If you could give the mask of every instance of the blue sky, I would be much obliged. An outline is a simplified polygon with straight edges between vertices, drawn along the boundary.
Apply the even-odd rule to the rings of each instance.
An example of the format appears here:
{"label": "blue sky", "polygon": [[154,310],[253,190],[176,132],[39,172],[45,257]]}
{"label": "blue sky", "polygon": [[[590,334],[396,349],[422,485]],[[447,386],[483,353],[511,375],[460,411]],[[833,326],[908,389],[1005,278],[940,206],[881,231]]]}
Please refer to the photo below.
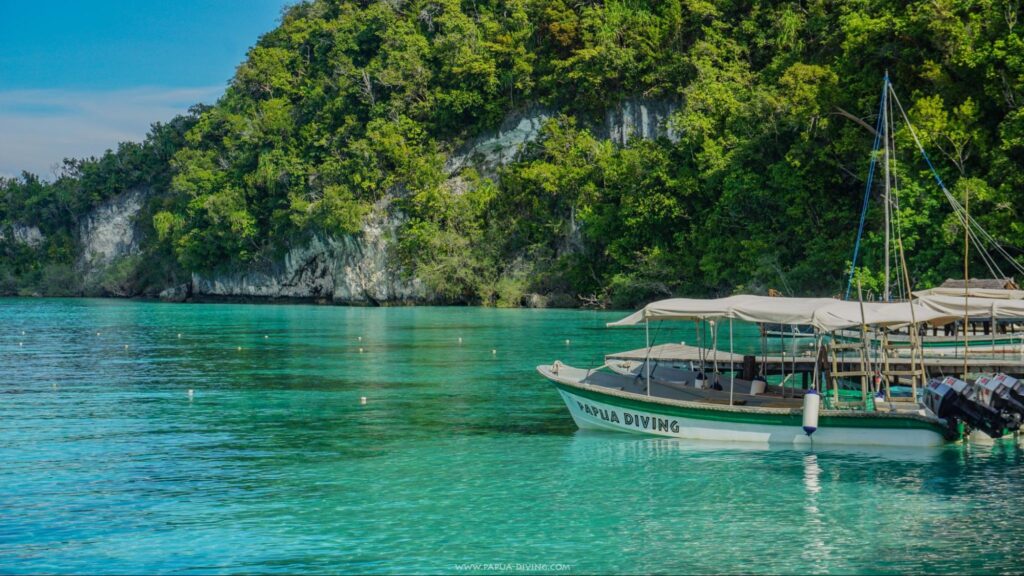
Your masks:
{"label": "blue sky", "polygon": [[52,167],[64,157],[96,155],[124,140],[141,140],[152,122],[167,120],[197,102],[212,103],[221,93],[249,47],[264,33],[276,27],[282,8],[292,0],[0,0],[0,175],[12,175],[26,169],[52,178]]}

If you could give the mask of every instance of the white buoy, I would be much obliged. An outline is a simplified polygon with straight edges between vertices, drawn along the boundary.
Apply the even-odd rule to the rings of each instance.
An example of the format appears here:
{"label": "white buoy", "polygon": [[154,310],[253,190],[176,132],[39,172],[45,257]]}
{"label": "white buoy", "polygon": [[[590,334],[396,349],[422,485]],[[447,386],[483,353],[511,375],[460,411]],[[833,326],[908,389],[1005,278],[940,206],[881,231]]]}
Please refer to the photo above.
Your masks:
{"label": "white buoy", "polygon": [[462,337],[458,337],[458,342],[460,345],[463,341],[463,338]]}
{"label": "white buoy", "polygon": [[127,344],[126,345],[125,343],[124,348],[126,351],[129,347],[129,345]]}
{"label": "white buoy", "polygon": [[360,335],[358,338],[357,336],[357,340],[361,342],[363,339]]}
{"label": "white buoy", "polygon": [[496,355],[497,351],[496,349],[492,349],[492,355]]}
{"label": "white buoy", "polygon": [[570,345],[570,339],[566,339],[565,342],[566,345]]}
{"label": "white buoy", "polygon": [[23,342],[19,342],[19,346],[23,346]]}
{"label": "white buoy", "polygon": [[367,397],[363,396],[361,397],[360,398],[360,404],[363,405],[367,404]]}
{"label": "white buoy", "polygon": [[25,335],[27,333],[24,331],[25,330],[21,331],[21,335]]}
{"label": "white buoy", "polygon": [[96,336],[100,336],[101,334],[100,332],[96,332]]}
{"label": "white buoy", "polygon": [[264,335],[264,339],[269,339],[269,335]]}
{"label": "white buoy", "polygon": [[802,424],[803,429],[809,437],[818,429],[818,422],[820,402],[820,396],[816,390],[811,389],[807,391],[804,396]]}
{"label": "white buoy", "polygon": [[194,393],[193,389],[188,389],[187,391],[187,395],[190,401],[191,399],[192,401],[194,394]]}
{"label": "white buoy", "polygon": [[364,350],[361,346],[359,349],[359,353],[363,353],[364,351]]}
{"label": "white buoy", "polygon": [[237,351],[241,351],[242,349],[241,345],[240,347],[239,345],[237,348]]}
{"label": "white buoy", "polygon": [[178,339],[181,339],[182,338],[182,334],[180,333],[178,333],[177,336]]}

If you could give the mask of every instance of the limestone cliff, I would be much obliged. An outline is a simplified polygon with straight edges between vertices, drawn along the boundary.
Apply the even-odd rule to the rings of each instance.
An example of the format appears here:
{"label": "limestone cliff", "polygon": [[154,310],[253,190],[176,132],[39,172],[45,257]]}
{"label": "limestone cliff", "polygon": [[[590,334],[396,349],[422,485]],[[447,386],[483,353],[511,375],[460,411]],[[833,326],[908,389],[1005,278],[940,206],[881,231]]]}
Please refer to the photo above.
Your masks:
{"label": "limestone cliff", "polygon": [[[168,287],[160,296],[167,300],[234,298],[273,299],[307,299],[340,304],[370,305],[431,302],[435,300],[422,283],[404,272],[395,253],[396,241],[403,217],[385,201],[374,207],[362,233],[338,238],[313,236],[288,248],[281,260],[252,265],[246,268],[212,273],[193,273],[190,283]],[[79,265],[87,276],[95,276],[124,258],[140,252],[140,234],[136,220],[147,199],[148,190],[133,190],[103,204],[80,223],[78,232],[83,250]],[[515,160],[524,145],[536,139],[545,121],[553,117],[557,111],[534,105],[508,116],[498,129],[484,133],[455,149],[448,158],[446,169],[455,184],[462,169],[472,167],[485,176],[496,177],[501,166]],[[629,99],[610,109],[601,117],[579,120],[598,137],[612,140],[621,145],[634,138],[676,137],[667,119],[679,107],[675,102]]]}
{"label": "limestone cliff", "polygon": [[[537,139],[545,121],[556,115],[557,111],[543,107],[534,106],[508,116],[497,130],[485,132],[457,149],[449,158],[446,167],[449,173],[455,173],[464,168],[472,166],[485,176],[494,177],[501,166],[514,160],[524,145]],[[625,100],[606,111],[600,121],[582,119],[581,123],[589,128],[596,137],[611,140],[620,145],[625,145],[631,138],[652,139],[664,137],[674,140],[679,136],[669,123],[670,116],[679,108],[678,102],[666,100],[652,100],[636,98]]]}
{"label": "limestone cliff", "polygon": [[79,223],[78,234],[82,249],[80,264],[86,271],[96,271],[110,264],[120,257],[140,253],[140,235],[137,230],[136,218],[143,206],[149,190],[135,189],[104,202]]}
{"label": "limestone cliff", "polygon": [[[191,296],[197,298],[261,298],[270,299],[287,298],[310,299],[341,304],[375,305],[389,303],[417,303],[431,300],[421,283],[404,275],[393,252],[396,244],[395,236],[400,220],[389,211],[386,202],[376,205],[361,234],[336,238],[313,237],[306,242],[289,250],[281,261],[244,270],[212,275],[192,274]],[[181,295],[181,288],[163,294],[164,299],[178,299]]]}
{"label": "limestone cliff", "polygon": [[20,224],[11,225],[8,230],[0,229],[0,241],[6,240],[8,236],[16,243],[24,244],[34,248],[40,246],[43,242],[45,238],[38,227]]}

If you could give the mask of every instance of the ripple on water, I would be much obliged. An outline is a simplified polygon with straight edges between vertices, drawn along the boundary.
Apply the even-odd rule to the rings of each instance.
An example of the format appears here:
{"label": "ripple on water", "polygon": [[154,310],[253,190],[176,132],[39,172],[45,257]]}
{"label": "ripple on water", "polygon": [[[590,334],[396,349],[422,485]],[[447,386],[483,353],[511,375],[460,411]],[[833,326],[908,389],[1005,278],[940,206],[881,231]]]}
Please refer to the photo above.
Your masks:
{"label": "ripple on water", "polygon": [[[576,431],[557,394],[532,369],[554,359],[585,366],[599,364],[604,352],[642,347],[643,333],[602,329],[618,313],[419,308],[363,309],[304,306],[184,305],[116,301],[0,299],[6,332],[0,331],[0,500],[0,572],[452,572],[459,563],[562,563],[578,572],[685,573],[1017,572],[1024,547],[1022,454],[1009,445],[920,451],[878,450],[806,450],[678,441]],[[692,327],[663,327],[661,341],[693,341]],[[757,346],[757,331],[744,328],[737,345]]]}

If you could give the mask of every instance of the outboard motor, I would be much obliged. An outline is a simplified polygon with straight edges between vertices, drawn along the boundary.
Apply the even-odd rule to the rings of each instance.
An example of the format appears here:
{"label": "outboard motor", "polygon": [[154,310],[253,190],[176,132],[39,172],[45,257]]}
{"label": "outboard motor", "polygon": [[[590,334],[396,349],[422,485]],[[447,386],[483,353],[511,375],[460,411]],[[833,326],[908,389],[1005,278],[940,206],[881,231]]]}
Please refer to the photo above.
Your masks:
{"label": "outboard motor", "polygon": [[[976,389],[979,403],[1000,412],[1004,419],[1012,423],[1008,428],[1015,430],[1020,428],[1021,424],[1024,420],[1024,403],[1015,398],[1010,389],[1006,384],[1006,379],[1013,379],[1003,374],[995,376],[981,376],[976,381]],[[1003,379],[998,378],[1003,375]]]}
{"label": "outboard motor", "polygon": [[924,390],[922,398],[923,404],[939,418],[946,420],[951,430],[955,429],[956,421],[961,421],[973,428],[981,430],[993,438],[999,438],[1010,424],[998,411],[976,402],[973,398],[973,390],[968,383],[953,377],[947,377],[943,379],[932,379]]}
{"label": "outboard motor", "polygon": [[1009,395],[1022,404],[1024,404],[1024,382],[1016,378],[1003,373],[999,373],[993,378],[1005,386]]}

